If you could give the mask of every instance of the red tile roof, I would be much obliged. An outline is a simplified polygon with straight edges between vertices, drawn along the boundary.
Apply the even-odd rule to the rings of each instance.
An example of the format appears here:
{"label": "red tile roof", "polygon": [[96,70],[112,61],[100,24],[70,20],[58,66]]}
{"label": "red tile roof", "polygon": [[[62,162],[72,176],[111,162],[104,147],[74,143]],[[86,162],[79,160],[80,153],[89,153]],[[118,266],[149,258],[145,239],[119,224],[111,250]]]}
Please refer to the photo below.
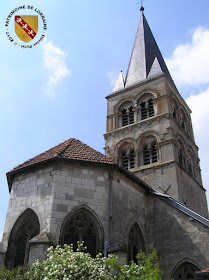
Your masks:
{"label": "red tile roof", "polygon": [[71,138],[67,140],[48,150],[32,158],[17,166],[8,172],[9,173],[30,166],[34,164],[40,163],[47,160],[55,158],[78,160],[92,162],[102,163],[113,164],[113,162],[107,157],[101,153],[97,151],[80,141],[74,138]]}

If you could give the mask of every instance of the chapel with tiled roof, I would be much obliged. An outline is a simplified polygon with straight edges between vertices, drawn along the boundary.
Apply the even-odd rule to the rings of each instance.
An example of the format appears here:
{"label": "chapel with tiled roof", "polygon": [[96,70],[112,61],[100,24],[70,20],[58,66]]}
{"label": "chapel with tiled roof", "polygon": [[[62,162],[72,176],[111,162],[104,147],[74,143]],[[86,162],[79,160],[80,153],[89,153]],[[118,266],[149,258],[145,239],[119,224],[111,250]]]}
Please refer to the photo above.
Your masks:
{"label": "chapel with tiled roof", "polygon": [[144,8],[141,6],[141,15],[125,80],[122,71],[112,91],[107,97],[107,124],[105,136],[105,155],[74,138],[69,139],[13,168],[7,174],[10,197],[3,237],[0,246],[0,265],[4,265],[9,269],[22,265],[31,264],[38,259],[43,262],[47,256],[47,249],[51,246],[71,244],[76,251],[78,241],[84,241],[88,253],[94,258],[100,251],[105,257],[110,253],[115,253],[120,261],[137,261],[136,254],[141,250],[149,254],[150,246],[157,249],[160,267],[163,271],[163,280],[173,279],[180,280],[196,279],[201,270],[209,266],[209,226],[207,202],[199,165],[198,148],[195,143],[189,107],[178,91],[171,76],[144,14]]}

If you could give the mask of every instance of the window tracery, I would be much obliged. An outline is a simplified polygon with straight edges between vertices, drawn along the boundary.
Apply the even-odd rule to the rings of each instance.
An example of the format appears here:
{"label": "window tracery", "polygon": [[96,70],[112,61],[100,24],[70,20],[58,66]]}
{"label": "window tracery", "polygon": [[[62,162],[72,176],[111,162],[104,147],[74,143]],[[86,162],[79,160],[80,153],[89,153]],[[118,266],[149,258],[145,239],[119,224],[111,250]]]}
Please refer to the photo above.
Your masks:
{"label": "window tracery", "polygon": [[78,241],[80,242],[84,241],[84,246],[88,247],[87,248],[86,252],[87,252],[93,257],[95,257],[99,250],[99,239],[98,226],[96,226],[94,222],[90,216],[87,210],[83,209],[82,209],[75,214],[65,223],[61,235],[61,245],[68,244],[73,244],[73,249],[76,250]]}
{"label": "window tracery", "polygon": [[[37,215],[30,209],[28,209],[20,216],[13,227],[9,241],[8,250],[8,254],[6,258],[6,266],[10,269],[11,269],[20,265],[24,265],[28,262],[29,252],[29,245],[28,241],[29,241],[33,238],[40,233],[40,226]],[[10,253],[13,252],[12,254]]]}
{"label": "window tracery", "polygon": [[179,266],[174,273],[174,277],[173,275],[174,280],[192,280],[196,279],[196,276],[195,271],[199,271],[199,268],[193,264],[188,262],[185,262]]}

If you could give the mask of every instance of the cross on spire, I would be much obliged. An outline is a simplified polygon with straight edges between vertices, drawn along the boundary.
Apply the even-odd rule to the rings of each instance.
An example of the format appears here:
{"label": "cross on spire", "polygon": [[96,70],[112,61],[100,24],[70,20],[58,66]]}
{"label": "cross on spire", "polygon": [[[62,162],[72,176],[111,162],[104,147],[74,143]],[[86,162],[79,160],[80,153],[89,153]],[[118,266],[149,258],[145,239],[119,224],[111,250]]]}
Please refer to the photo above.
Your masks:
{"label": "cross on spire", "polygon": [[143,4],[143,0],[141,0],[141,6],[140,11],[143,12],[144,10]]}

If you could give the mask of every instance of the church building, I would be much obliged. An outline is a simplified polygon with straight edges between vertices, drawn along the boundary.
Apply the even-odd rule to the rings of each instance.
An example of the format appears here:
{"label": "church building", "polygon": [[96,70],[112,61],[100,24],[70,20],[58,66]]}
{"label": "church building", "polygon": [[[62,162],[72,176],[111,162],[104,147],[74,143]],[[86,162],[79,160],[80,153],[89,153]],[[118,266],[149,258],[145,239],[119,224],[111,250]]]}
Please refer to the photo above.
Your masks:
{"label": "church building", "polygon": [[136,259],[137,251],[142,250],[148,253],[151,246],[157,249],[160,267],[164,271],[163,279],[185,280],[196,279],[195,272],[209,266],[209,226],[207,202],[199,165],[198,148],[195,143],[191,119],[191,111],[176,87],[145,17],[143,7],[141,7],[141,15],[127,72],[125,78],[121,72],[111,94],[107,95],[107,124],[105,137],[105,156],[75,138],[71,138],[16,167],[7,173],[7,177],[10,197],[3,237],[0,246],[0,263],[10,269],[20,265],[31,264],[37,259],[42,260],[46,258],[48,246],[71,244],[76,248],[77,241],[84,241],[88,252],[94,257],[98,253],[115,253],[120,259],[125,258],[128,262]]}

